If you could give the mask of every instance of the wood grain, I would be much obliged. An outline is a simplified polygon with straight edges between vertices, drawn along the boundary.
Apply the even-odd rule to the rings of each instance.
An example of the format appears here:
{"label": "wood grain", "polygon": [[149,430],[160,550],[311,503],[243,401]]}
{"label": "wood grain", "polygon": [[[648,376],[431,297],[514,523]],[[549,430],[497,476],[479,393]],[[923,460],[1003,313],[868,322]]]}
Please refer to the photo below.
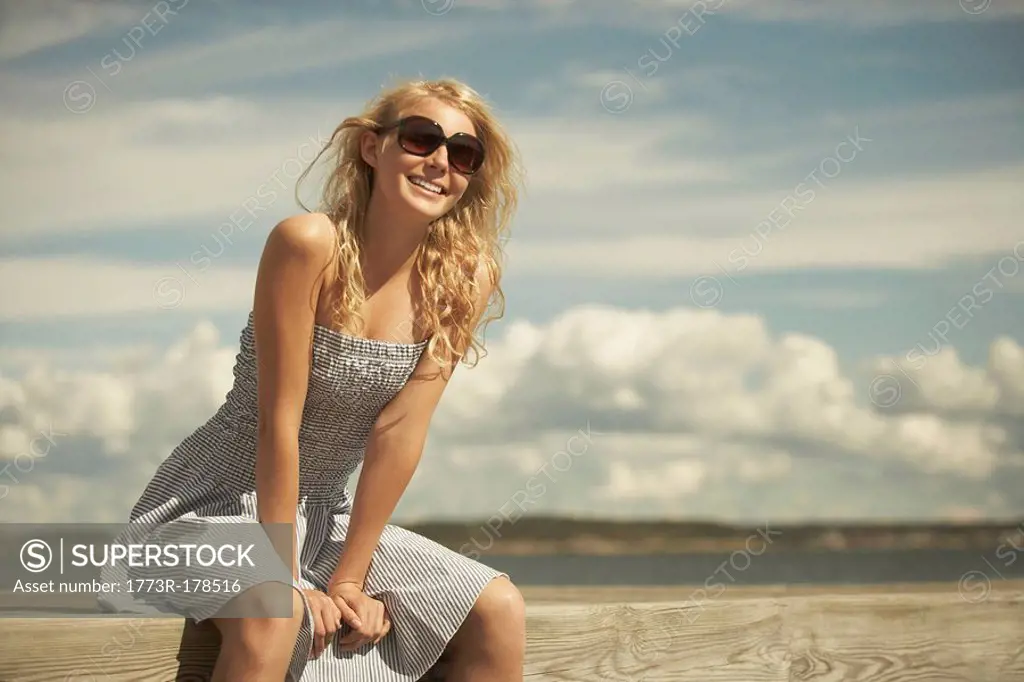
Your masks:
{"label": "wood grain", "polygon": [[968,681],[999,682],[1024,679],[1020,670],[1010,663],[1013,652],[1024,646],[1024,593],[991,599],[982,604],[967,603],[954,591],[946,593],[878,597],[867,602],[855,597],[793,597],[785,605],[785,636],[789,649],[790,680],[812,680],[824,682]]}
{"label": "wood grain", "polygon": [[[534,682],[781,682],[785,681],[870,682],[1024,682],[1024,587],[1018,581],[1002,583],[978,604],[964,601],[954,584],[918,586],[914,589],[791,587],[731,589],[700,604],[687,600],[693,588],[641,588],[631,592],[618,588],[523,588],[528,600],[528,651],[525,679]],[[0,619],[0,680],[14,682],[122,682],[145,680],[207,681],[220,641],[213,626],[197,627],[174,618],[95,617]]]}

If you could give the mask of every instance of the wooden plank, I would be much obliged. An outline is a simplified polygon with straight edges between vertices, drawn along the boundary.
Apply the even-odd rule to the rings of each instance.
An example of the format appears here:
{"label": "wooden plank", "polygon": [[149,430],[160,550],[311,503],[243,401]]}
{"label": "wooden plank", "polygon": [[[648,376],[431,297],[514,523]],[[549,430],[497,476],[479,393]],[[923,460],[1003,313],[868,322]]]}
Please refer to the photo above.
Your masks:
{"label": "wooden plank", "polygon": [[[869,680],[873,682],[913,681],[1008,682],[1024,679],[1024,592],[995,588],[985,601],[971,604],[960,597],[954,584],[919,590],[886,594],[883,590],[816,594],[807,589],[762,596],[734,596],[731,589],[703,604],[663,601],[569,603],[531,603],[528,607],[528,653],[525,679],[535,682],[597,682],[615,680],[634,682],[771,682],[792,680],[830,682]],[[188,626],[180,619],[87,618],[11,618],[0,620],[0,680],[14,682],[122,682],[145,680],[207,680],[219,644],[215,628]]]}
{"label": "wooden plank", "polygon": [[785,635],[790,653],[790,680],[825,682],[885,682],[908,681],[1007,682],[1024,679],[1024,665],[1013,661],[1013,656],[1024,648],[1024,593],[998,596],[980,604],[967,603],[954,590],[944,593],[907,595],[878,595],[870,600],[851,596],[794,597],[787,600],[784,611]]}
{"label": "wooden plank", "polygon": [[788,679],[781,634],[783,625],[778,604],[771,600],[758,602],[722,603],[702,610],[676,603],[583,605],[545,605],[531,609],[532,618],[528,624],[528,657],[525,679],[548,682],[627,680],[638,682],[680,682],[688,680],[763,682],[783,682]]}
{"label": "wooden plank", "polygon": [[219,634],[214,626],[187,626],[181,618],[149,618],[92,617],[86,618],[54,618],[8,619],[0,621],[0,680],[7,682],[115,682],[173,680],[196,682],[208,680],[219,646]]}

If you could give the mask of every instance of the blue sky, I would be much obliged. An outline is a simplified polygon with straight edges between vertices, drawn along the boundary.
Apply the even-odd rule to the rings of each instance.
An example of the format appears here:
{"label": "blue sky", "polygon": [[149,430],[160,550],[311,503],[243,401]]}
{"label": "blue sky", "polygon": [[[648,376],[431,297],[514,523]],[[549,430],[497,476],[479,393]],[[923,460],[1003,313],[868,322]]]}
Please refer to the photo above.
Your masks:
{"label": "blue sky", "polygon": [[[98,472],[145,452],[119,472],[130,490],[211,407],[230,376],[230,353],[249,307],[254,269],[268,229],[298,208],[291,196],[295,175],[315,144],[384,85],[406,77],[457,77],[484,93],[521,147],[529,180],[508,250],[506,318],[488,332],[495,339],[494,364],[451,385],[453,408],[440,416],[433,452],[402,510],[410,516],[486,514],[508,497],[495,472],[529,473],[532,452],[601,413],[617,425],[599,458],[580,466],[536,508],[577,513],[763,518],[864,517],[1019,517],[1024,511],[1020,416],[1024,414],[1024,287],[1020,184],[1024,176],[1023,5],[1002,0],[918,2],[568,1],[444,0],[288,4],[223,0],[168,0],[164,3],[83,2],[0,4],[0,112],[6,132],[0,146],[1,244],[0,376],[20,416],[8,458],[45,419],[68,432],[62,452],[13,488],[3,514],[33,515],[45,489],[81,490],[63,513],[94,509]],[[542,394],[564,419],[518,416],[519,440],[469,439],[445,424],[479,383],[507,386],[506,403]],[[594,363],[568,362],[591,389],[639,395],[647,416],[624,409],[613,418],[541,372],[515,362],[518,329],[537,339],[535,363],[551,345]],[[190,363],[210,369],[174,398],[193,406],[157,439],[139,404],[165,390],[123,368],[136,361],[161,377],[181,349]],[[682,349],[722,348],[696,365],[654,350],[625,369],[600,364],[600,348],[632,337],[631,325]],[[467,466],[487,480],[451,509],[431,502],[427,488],[453,466]],[[750,378],[765,375],[825,392],[806,406]],[[673,387],[644,393],[651,376],[678,371]],[[717,387],[722,375],[747,387],[727,400]],[[832,413],[847,427],[825,434],[814,431]],[[690,401],[696,394],[722,411],[721,421]],[[93,417],[64,393],[104,406]],[[468,466],[455,453],[475,450],[491,453]],[[707,370],[699,394],[678,388]],[[116,519],[131,495],[102,511]],[[638,447],[662,454],[636,460]],[[255,220],[238,220],[257,204]]]}

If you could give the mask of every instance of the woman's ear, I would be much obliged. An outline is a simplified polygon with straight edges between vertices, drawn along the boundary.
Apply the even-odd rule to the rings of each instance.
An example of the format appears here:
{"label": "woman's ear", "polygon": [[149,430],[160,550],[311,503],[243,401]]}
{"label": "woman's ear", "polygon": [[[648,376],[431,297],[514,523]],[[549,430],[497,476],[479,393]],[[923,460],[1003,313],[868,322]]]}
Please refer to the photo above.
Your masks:
{"label": "woman's ear", "polygon": [[365,131],[360,138],[360,149],[362,158],[371,168],[377,168],[377,147],[378,137],[376,133],[372,131]]}

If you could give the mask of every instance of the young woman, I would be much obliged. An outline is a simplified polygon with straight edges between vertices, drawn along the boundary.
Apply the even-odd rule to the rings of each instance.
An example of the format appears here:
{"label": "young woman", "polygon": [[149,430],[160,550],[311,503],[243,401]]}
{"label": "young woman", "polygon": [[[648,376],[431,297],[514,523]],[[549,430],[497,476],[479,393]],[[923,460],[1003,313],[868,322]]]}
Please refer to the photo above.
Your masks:
{"label": "young woman", "polygon": [[[409,82],[380,93],[362,115],[342,121],[326,149],[332,162],[320,211],[283,219],[270,233],[258,269],[253,309],[243,330],[233,386],[219,411],[180,445],[160,467],[131,513],[133,523],[232,521],[294,524],[297,543],[290,561],[294,588],[292,618],[212,618],[223,639],[213,679],[249,682],[292,679],[356,682],[411,682],[422,678],[444,654],[448,682],[520,682],[523,674],[525,623],[523,599],[506,575],[418,535],[387,523],[420,460],[430,420],[455,365],[482,346],[474,337],[492,298],[501,299],[500,241],[516,207],[521,172],[515,148],[480,96],[462,82],[444,80]],[[348,478],[363,463],[353,502],[347,489]]]}

